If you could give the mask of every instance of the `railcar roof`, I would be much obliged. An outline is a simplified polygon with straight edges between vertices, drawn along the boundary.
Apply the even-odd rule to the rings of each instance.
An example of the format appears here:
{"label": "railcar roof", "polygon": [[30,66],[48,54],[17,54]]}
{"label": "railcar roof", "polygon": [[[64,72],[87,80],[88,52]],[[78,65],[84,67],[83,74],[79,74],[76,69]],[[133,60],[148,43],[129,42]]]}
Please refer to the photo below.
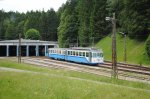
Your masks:
{"label": "railcar roof", "polygon": [[67,50],[77,50],[81,51],[81,50],[85,51],[89,51],[98,52],[98,51],[102,52],[102,50],[100,49],[93,48],[81,47],[74,47],[72,48],[51,48],[49,49],[54,49]]}

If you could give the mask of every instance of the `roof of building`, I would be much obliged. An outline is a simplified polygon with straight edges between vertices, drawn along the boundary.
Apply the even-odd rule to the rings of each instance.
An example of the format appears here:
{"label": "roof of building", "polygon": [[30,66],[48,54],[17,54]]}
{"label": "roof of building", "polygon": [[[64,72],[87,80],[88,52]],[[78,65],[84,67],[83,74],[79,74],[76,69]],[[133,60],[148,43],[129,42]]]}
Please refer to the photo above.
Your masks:
{"label": "roof of building", "polygon": [[[25,39],[21,39],[21,42],[51,42],[58,43],[55,41],[47,41],[35,40]],[[0,41],[1,42],[19,42],[18,38],[17,40],[6,40]]]}
{"label": "roof of building", "polygon": [[[32,44],[31,45],[37,44],[41,44],[44,45],[42,44],[52,45],[56,45],[59,43],[56,41],[47,41],[35,40],[25,39],[21,39],[21,44],[24,45],[28,45]],[[2,40],[4,41],[0,41],[0,45],[9,45],[7,44],[12,45],[17,45],[19,42],[19,40]]]}

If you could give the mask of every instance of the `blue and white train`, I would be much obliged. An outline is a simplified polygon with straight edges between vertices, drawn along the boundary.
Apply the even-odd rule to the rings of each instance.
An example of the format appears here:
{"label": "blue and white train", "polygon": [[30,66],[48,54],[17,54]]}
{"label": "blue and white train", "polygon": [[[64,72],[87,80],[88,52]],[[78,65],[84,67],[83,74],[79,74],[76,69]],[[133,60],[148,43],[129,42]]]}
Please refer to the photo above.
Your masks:
{"label": "blue and white train", "polygon": [[99,50],[91,48],[82,48],[78,47],[76,48],[49,48],[48,51],[48,57],[55,59],[62,60],[64,60],[74,62],[87,64],[92,65],[97,65],[95,64],[103,63],[104,61],[103,53],[102,50]]}

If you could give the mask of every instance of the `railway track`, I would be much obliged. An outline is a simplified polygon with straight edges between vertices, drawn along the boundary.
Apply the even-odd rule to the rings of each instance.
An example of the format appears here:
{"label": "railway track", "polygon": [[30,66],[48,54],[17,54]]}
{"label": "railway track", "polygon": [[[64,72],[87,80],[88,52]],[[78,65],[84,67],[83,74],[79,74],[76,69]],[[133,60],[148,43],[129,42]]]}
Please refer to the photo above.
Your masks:
{"label": "railway track", "polygon": [[[80,72],[84,72],[91,73],[93,74],[106,76],[111,77],[112,69],[111,62],[105,62],[104,64],[100,64],[97,66],[92,66],[81,64],[74,63],[63,61],[53,60],[48,58],[32,57],[26,57],[22,58],[23,62],[32,64],[41,66],[53,68],[66,69]],[[125,64],[119,63],[117,64],[118,68],[118,78],[121,79],[132,80],[136,81],[140,81],[148,83],[150,83],[150,73],[149,69],[143,68],[136,67],[134,64],[134,66],[127,64],[129,65]]]}
{"label": "railway track", "polygon": [[[117,63],[117,69],[120,71],[130,72],[139,74],[148,75],[150,76],[150,67],[141,66],[129,64],[121,63]],[[107,68],[111,69],[112,67],[112,63],[109,61],[105,61],[105,62],[102,66],[104,67],[102,68]],[[99,66],[101,66],[100,63]]]}

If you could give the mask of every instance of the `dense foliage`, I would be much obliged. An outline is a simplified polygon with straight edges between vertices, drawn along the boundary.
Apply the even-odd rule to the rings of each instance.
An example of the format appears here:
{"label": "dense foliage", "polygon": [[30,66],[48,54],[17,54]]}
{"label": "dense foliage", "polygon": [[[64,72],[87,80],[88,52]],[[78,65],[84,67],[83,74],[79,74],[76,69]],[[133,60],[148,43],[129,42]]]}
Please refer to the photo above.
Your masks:
{"label": "dense foliage", "polygon": [[119,2],[121,6],[119,7],[121,7],[119,11],[118,17],[119,21],[119,24],[122,30],[128,32],[130,38],[133,38],[139,40],[144,40],[148,37],[149,33],[150,33],[148,29],[150,26],[150,0],[119,0],[122,2]]}
{"label": "dense foliage", "polygon": [[42,40],[46,40],[57,41],[57,29],[59,22],[56,12],[52,9],[51,9],[46,12],[44,11],[31,11],[26,13],[10,12],[6,12],[2,10],[0,10],[0,40],[11,39],[18,39],[18,34],[20,33],[22,34],[22,38],[24,38],[25,35],[24,35],[27,31],[29,29],[34,28],[40,32],[40,35]]}
{"label": "dense foliage", "polygon": [[40,35],[39,31],[35,29],[32,28],[32,29],[27,30],[26,34],[25,32],[25,38],[28,39],[35,40],[39,40],[41,38]]}
{"label": "dense foliage", "polygon": [[77,13],[75,9],[75,7],[77,3],[77,1],[76,0],[72,0],[72,2],[68,2],[60,9],[64,11],[61,12],[60,20],[60,24],[58,28],[58,40],[61,48],[62,47],[69,47],[69,44],[72,43],[77,42],[78,32],[78,26]]}
{"label": "dense foliage", "polygon": [[107,27],[107,22],[105,21],[106,13],[107,13],[106,8],[106,1],[100,0],[68,0],[65,5],[64,5],[60,8],[58,12],[61,12],[60,17],[60,22],[58,30],[58,37],[59,43],[61,47],[76,46],[80,45],[81,46],[88,46],[92,44],[92,42],[100,40],[103,37],[107,34],[108,34],[109,29]]}
{"label": "dense foliage", "polygon": [[148,37],[149,31],[148,29],[150,24],[150,8],[149,3],[150,5],[150,0],[99,0],[67,0],[66,4],[63,5],[58,12],[59,12],[60,20],[60,24],[58,29],[58,33],[59,43],[62,47],[68,47],[68,46],[79,42],[80,47],[81,46],[88,46],[92,44],[92,42],[94,42],[98,41],[106,35],[111,32],[111,22],[109,22],[105,21],[105,17],[108,16],[112,17],[112,13],[116,12],[117,24],[117,31],[126,32],[127,32],[129,37],[133,39],[140,40],[138,41],[144,40]]}
{"label": "dense foliage", "polygon": [[106,36],[107,34],[111,33],[111,26],[112,26],[111,22],[107,22],[105,19],[106,16],[112,17],[112,13],[116,12],[117,26],[117,31],[120,32],[127,32],[129,37],[140,41],[142,40],[146,40],[150,32],[149,30],[150,26],[150,0],[67,0],[67,2],[61,6],[57,12],[57,13],[52,9],[48,10],[47,12],[43,11],[32,11],[25,13],[27,14],[15,12],[7,12],[7,13],[2,10],[0,10],[0,39],[14,39],[18,38],[18,34],[20,33],[25,34],[28,29],[33,28],[37,29],[40,33],[42,41],[43,40],[51,40],[56,41],[58,36],[58,40],[60,47],[79,46],[88,46]]}

